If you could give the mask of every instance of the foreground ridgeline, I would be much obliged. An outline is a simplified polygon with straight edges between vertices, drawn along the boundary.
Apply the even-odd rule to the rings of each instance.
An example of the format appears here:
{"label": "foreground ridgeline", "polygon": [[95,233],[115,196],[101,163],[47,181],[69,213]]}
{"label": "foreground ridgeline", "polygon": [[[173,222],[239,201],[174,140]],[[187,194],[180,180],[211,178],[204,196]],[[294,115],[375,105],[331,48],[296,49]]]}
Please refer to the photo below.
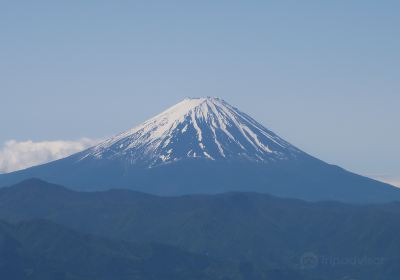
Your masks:
{"label": "foreground ridgeline", "polygon": [[246,193],[229,193],[213,195],[193,195],[177,197],[161,197],[125,190],[114,190],[88,193],[76,192],[38,180],[28,180],[17,185],[0,190],[0,222],[0,259],[5,261],[5,265],[0,265],[0,275],[8,279],[155,279],[201,279],[292,280],[383,279],[392,280],[399,279],[400,239],[400,203],[358,206],[333,202],[306,202],[298,200],[278,198],[264,194]]}
{"label": "foreground ridgeline", "polygon": [[400,200],[400,190],[392,186],[354,174],[336,166],[330,165],[307,154],[284,140],[244,113],[219,98],[188,98],[138,126],[109,139],[89,149],[60,160],[13,173],[0,175],[0,186],[7,186],[28,178],[35,177],[61,184],[76,190],[94,191],[116,188],[125,188],[158,195],[211,194],[233,191],[268,193],[276,196],[305,199],[310,201],[333,200],[362,203]]}

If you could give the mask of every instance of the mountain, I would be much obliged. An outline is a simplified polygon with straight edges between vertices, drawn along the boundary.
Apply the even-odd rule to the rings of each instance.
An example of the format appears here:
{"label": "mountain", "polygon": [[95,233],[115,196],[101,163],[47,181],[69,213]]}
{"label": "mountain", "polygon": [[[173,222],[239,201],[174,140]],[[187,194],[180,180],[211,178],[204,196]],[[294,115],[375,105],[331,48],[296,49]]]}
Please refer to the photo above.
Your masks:
{"label": "mountain", "polygon": [[298,198],[312,201],[323,200],[337,200],[347,202],[385,202],[400,199],[400,190],[390,185],[354,174],[336,166],[330,165],[307,154],[284,140],[244,113],[220,99],[211,97],[186,99],[160,114],[133,129],[129,130],[84,151],[63,159],[17,172],[0,175],[0,186],[10,185],[29,178],[34,177],[61,184],[73,189],[89,191],[102,190],[113,188],[127,188],[143,192],[162,195],[176,195],[200,193],[219,193],[229,191],[247,191],[269,193],[277,196]]}
{"label": "mountain", "polygon": [[[174,247],[158,244],[135,244],[127,242],[108,239],[81,233],[44,220],[33,220],[12,224],[0,221],[0,273],[2,279],[17,280],[82,280],[87,279],[114,280],[135,279],[139,280],[178,279],[248,279],[246,272],[242,273],[239,264],[228,264],[210,259],[209,257],[188,253]],[[248,266],[250,272],[252,267]]]}
{"label": "mountain", "polygon": [[133,129],[116,136],[80,154],[78,160],[82,161],[105,160],[115,160],[125,162],[126,164],[144,166],[148,168],[156,167],[161,165],[189,159],[199,159],[215,161],[238,161],[269,162],[294,159],[301,156],[306,156],[302,152],[259,124],[250,117],[219,98],[196,98],[194,99],[186,99],[160,114]]}
{"label": "mountain", "polygon": [[46,219],[82,232],[98,235],[117,240],[139,243],[157,242],[180,248],[193,254],[206,256],[226,262],[248,263],[257,272],[269,279],[283,279],[288,280],[311,279],[329,280],[346,279],[381,279],[394,280],[400,277],[400,269],[398,265],[400,258],[400,202],[378,205],[353,205],[334,202],[307,202],[299,200],[279,198],[264,194],[250,193],[229,193],[213,195],[191,195],[176,197],[162,197],[125,190],[112,190],[104,192],[77,192],[38,180],[30,180],[0,190],[0,219],[13,223],[33,219]]}

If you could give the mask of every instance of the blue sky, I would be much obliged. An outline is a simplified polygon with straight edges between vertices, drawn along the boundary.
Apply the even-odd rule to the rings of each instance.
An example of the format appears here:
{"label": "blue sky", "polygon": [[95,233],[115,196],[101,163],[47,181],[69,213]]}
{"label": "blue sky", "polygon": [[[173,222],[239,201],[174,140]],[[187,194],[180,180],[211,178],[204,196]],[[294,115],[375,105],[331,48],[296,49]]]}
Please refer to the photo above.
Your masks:
{"label": "blue sky", "polygon": [[238,107],[295,145],[320,158],[363,174],[400,179],[400,109],[400,1],[394,1],[173,1],[5,1],[0,1],[0,119],[0,144],[10,140],[21,141],[75,140],[85,137],[93,139],[103,138],[132,127],[187,96],[219,96]]}

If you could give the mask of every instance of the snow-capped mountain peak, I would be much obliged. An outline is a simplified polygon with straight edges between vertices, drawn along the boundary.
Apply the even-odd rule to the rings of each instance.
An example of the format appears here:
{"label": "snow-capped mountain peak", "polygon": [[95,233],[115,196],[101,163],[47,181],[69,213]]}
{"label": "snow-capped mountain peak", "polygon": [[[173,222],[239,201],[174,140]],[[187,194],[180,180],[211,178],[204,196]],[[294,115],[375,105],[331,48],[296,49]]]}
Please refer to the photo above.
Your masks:
{"label": "snow-capped mountain peak", "polygon": [[144,165],[150,167],[186,159],[227,160],[246,160],[262,162],[291,159],[297,157],[302,152],[270,131],[247,115],[243,113],[220,98],[207,97],[205,98],[187,98],[138,126],[101,143],[94,147],[81,153],[79,160],[96,159],[122,160],[130,164]]}

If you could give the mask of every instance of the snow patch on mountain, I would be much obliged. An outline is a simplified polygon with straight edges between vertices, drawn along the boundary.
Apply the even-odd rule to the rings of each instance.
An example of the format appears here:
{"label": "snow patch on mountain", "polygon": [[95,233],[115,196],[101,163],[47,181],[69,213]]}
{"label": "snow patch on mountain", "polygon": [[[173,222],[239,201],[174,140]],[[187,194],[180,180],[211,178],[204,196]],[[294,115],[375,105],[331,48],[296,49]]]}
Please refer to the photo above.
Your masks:
{"label": "snow patch on mountain", "polygon": [[302,152],[257,122],[249,116],[243,113],[223,100],[218,98],[206,97],[208,98],[187,98],[158,115],[136,127],[107,140],[94,147],[87,150],[80,154],[79,160],[99,159],[122,160],[128,163],[143,165],[150,167],[191,158],[199,158],[207,160],[244,160],[262,162],[285,160],[298,157]]}

